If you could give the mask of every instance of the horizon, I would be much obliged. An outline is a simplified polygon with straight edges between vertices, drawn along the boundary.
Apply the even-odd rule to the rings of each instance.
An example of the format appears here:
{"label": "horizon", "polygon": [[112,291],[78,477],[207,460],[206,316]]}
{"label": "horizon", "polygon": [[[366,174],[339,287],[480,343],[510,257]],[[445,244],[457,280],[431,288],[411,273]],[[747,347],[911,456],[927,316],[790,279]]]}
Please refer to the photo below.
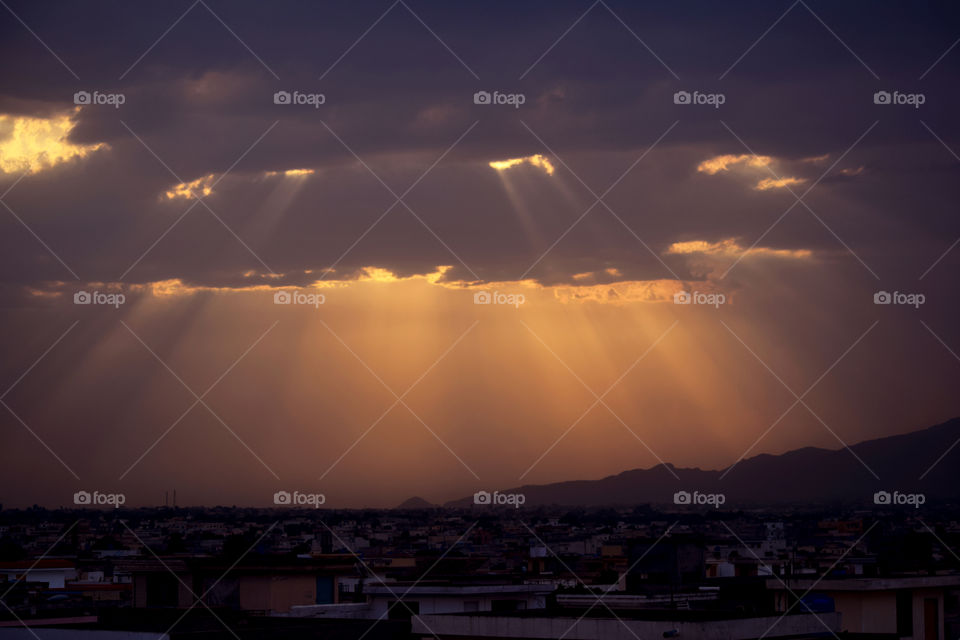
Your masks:
{"label": "horizon", "polygon": [[[352,511],[412,510],[419,507],[403,507],[408,502],[423,501],[430,506],[422,508],[455,509],[471,508],[477,505],[459,504],[470,500],[470,495],[451,496],[439,499],[414,494],[394,505],[328,505],[324,503],[316,506],[279,504],[268,495],[262,503],[230,504],[185,503],[177,498],[176,488],[163,491],[163,502],[149,503],[128,503],[124,493],[124,504],[115,506],[108,504],[94,505],[71,502],[55,505],[39,505],[19,506],[19,509],[37,507],[53,510],[75,510],[100,509],[109,512],[116,509],[135,510],[163,508],[180,509],[223,509],[236,508],[262,510],[284,510],[308,514],[315,510]],[[495,492],[540,488],[572,482],[579,483],[589,483],[618,477],[633,472],[649,472],[665,466],[677,471],[695,471],[703,473],[717,473],[730,471],[739,464],[761,457],[778,457],[805,450],[812,450],[830,453],[844,452],[844,447],[833,449],[814,447],[803,447],[777,453],[762,452],[738,460],[718,469],[702,469],[698,467],[678,467],[669,461],[646,468],[625,469],[593,478],[570,478],[549,483],[494,487],[485,487]],[[585,502],[578,504],[556,503],[538,503],[525,508],[547,509],[553,507],[596,509],[618,506],[627,506],[637,503],[626,500],[621,502],[601,503]],[[852,443],[851,448],[862,444],[918,434],[960,422],[960,415],[941,423],[910,431]],[[746,503],[740,503],[735,507],[754,508],[765,506],[773,508],[791,504],[791,502],[754,500]],[[873,497],[865,494],[854,498],[838,498],[838,504],[870,503]],[[650,501],[649,505],[654,507],[670,504],[672,496],[665,494],[659,502]],[[689,479],[680,478],[678,482],[683,486],[690,485]],[[810,510],[828,508],[823,504]],[[885,486],[878,478],[877,487]]]}

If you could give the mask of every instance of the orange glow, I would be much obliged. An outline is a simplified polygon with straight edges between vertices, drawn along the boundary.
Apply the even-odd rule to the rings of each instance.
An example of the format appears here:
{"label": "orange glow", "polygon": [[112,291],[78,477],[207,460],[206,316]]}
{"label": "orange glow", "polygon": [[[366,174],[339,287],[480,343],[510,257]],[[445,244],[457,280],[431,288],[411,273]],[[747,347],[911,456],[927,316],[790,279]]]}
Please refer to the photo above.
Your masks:
{"label": "orange glow", "polygon": [[[617,304],[667,301],[676,292],[682,289],[682,283],[672,280],[631,281],[623,280],[598,284],[596,280],[623,277],[618,269],[612,268],[572,276],[577,284],[563,285],[543,285],[533,280],[470,282],[444,279],[453,267],[443,264],[430,273],[401,276],[388,269],[374,266],[366,267],[347,277],[319,279],[298,288],[305,289],[357,288],[372,284],[399,288],[408,284],[419,284],[446,290],[473,292],[479,291],[520,292],[527,296],[534,296],[563,303],[588,302]],[[288,282],[286,277],[312,273],[307,271],[290,274],[272,274],[248,271],[242,275],[250,283],[238,286],[190,285],[177,278],[140,284],[129,285],[130,292],[145,293],[157,298],[183,297],[206,292],[226,294],[271,291],[296,287]],[[31,295],[40,296],[59,295],[58,285],[48,290],[34,290]],[[105,289],[121,289],[122,283],[87,283]]]}
{"label": "orange glow", "polygon": [[541,169],[548,175],[553,175],[556,169],[549,159],[540,154],[535,154],[525,157],[508,159],[489,162],[489,166],[498,171],[504,171],[522,164],[526,163]]}
{"label": "orange glow", "polygon": [[19,173],[23,172],[36,173],[76,158],[84,158],[92,152],[105,147],[104,143],[89,145],[77,145],[68,141],[68,136],[75,126],[72,113],[48,118],[39,118],[20,116],[0,115],[0,171],[7,173]]}
{"label": "orange glow", "polygon": [[545,288],[550,291],[556,300],[562,303],[597,303],[605,305],[622,305],[640,303],[653,303],[672,302],[673,294],[683,290],[683,283],[675,280],[664,279],[665,280],[634,281],[623,281],[606,284],[578,285],[569,286],[557,285]]}
{"label": "orange glow", "polygon": [[754,189],[760,191],[764,191],[781,188],[786,188],[792,185],[797,185],[806,182],[805,179],[793,177],[778,178],[780,179],[770,178],[766,178],[761,180],[755,185]]}
{"label": "orange glow", "polygon": [[736,155],[729,154],[725,155],[721,155],[702,161],[697,168],[698,172],[714,175],[720,172],[729,170],[734,167],[743,166],[753,168],[761,168],[769,166],[773,159],[769,156],[757,156],[746,154]]}
{"label": "orange glow", "polygon": [[267,171],[264,175],[268,177],[272,177],[282,175],[285,177],[302,177],[314,174],[316,170],[305,168],[298,168],[296,169],[290,169],[282,171]]}
{"label": "orange glow", "polygon": [[812,257],[812,252],[807,249],[790,250],[786,249],[774,249],[767,247],[755,247],[748,249],[742,246],[734,238],[731,238],[713,243],[701,240],[678,242],[671,244],[665,253],[675,255],[685,255],[698,254],[733,258],[740,256],[746,252],[746,256],[758,256],[800,259]]}
{"label": "orange glow", "polygon": [[[719,322],[716,309],[673,305],[673,294],[681,290],[712,292],[725,285],[707,280],[690,283],[662,280],[544,286],[532,281],[469,283],[445,280],[452,268],[443,265],[413,276],[374,266],[329,276],[338,279],[299,287],[328,294],[323,307],[275,305],[274,294],[304,280],[302,272],[271,275],[249,270],[237,287],[198,286],[174,279],[129,287],[141,293],[124,308],[124,321],[151,346],[161,341],[149,318],[184,322],[161,355],[190,384],[205,388],[259,337],[267,335],[228,376],[214,407],[270,466],[286,465],[293,482],[315,482],[376,420],[380,423],[331,472],[325,482],[345,488],[337,501],[388,506],[420,492],[437,501],[467,495],[474,478],[447,450],[446,445],[493,485],[511,487],[554,442],[558,442],[522,482],[541,482],[606,476],[617,471],[658,464],[639,438],[665,460],[714,469],[737,458],[784,409],[784,391]],[[145,359],[128,330],[112,319],[78,368],[67,407],[114,375],[118,361]],[[221,431],[176,428],[131,476],[131,482],[148,482],[166,460],[189,461],[188,472],[202,468],[202,459],[230,439]],[[785,366],[775,350],[790,335],[776,327],[759,332],[755,323],[725,320],[778,371],[797,364],[793,353]],[[216,459],[217,473],[237,476],[236,485],[248,490],[264,480],[245,454]],[[672,248],[676,254],[734,253],[737,244],[695,241]],[[521,293],[527,298],[521,307],[474,303],[477,291]],[[169,406],[169,376],[161,375],[142,393],[155,406]],[[764,452],[797,444],[788,428],[772,432]],[[405,399],[418,419],[400,405],[388,411],[395,398],[382,384],[401,394],[423,375],[423,379]],[[626,265],[588,272],[602,278],[629,272]],[[160,429],[175,421],[181,410],[178,404],[161,415]],[[286,439],[254,425],[284,424]],[[118,447],[117,456],[129,464],[141,452]],[[809,424],[800,412],[785,418],[792,426]],[[814,358],[810,378],[823,371],[822,359]],[[694,425],[679,438],[673,424]],[[741,393],[746,384],[761,390],[757,395]],[[420,417],[443,441],[443,445],[418,421]],[[595,405],[592,393],[604,395],[604,405]],[[704,445],[690,448],[690,437]],[[142,437],[142,449],[154,439]]]}
{"label": "orange glow", "polygon": [[215,176],[214,174],[208,174],[190,182],[176,184],[169,190],[165,192],[166,199],[182,198],[187,199],[195,197],[194,191],[199,191],[204,197],[209,196],[212,192],[212,186]]}

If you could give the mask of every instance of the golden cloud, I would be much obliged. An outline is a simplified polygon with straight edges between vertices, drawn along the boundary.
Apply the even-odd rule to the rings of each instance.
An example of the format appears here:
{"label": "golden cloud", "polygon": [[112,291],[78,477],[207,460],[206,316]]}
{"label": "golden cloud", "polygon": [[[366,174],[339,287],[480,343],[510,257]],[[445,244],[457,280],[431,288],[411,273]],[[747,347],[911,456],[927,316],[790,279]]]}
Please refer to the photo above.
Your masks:
{"label": "golden cloud", "polygon": [[287,177],[302,177],[314,174],[315,169],[299,168],[297,169],[291,169],[280,171],[268,171],[264,173],[265,176],[270,177],[279,176],[281,175]]}
{"label": "golden cloud", "polygon": [[89,145],[78,145],[68,141],[69,135],[76,125],[71,114],[40,118],[24,116],[0,115],[0,170],[4,173],[36,173],[76,158],[82,158],[97,150],[106,147],[104,143]]}
{"label": "golden cloud", "polygon": [[765,178],[759,181],[754,187],[755,190],[764,191],[780,188],[786,188],[790,186],[804,183],[807,179],[792,177],[785,177],[781,178]]}
{"label": "golden cloud", "polygon": [[187,199],[195,197],[195,192],[200,192],[204,196],[209,196],[212,192],[212,186],[215,178],[215,174],[208,174],[190,182],[180,183],[174,186],[169,190],[165,192],[165,197],[168,199],[182,198]]}
{"label": "golden cloud", "polygon": [[505,171],[516,166],[526,163],[541,169],[548,175],[553,175],[556,169],[549,159],[540,154],[535,154],[530,156],[517,158],[493,161],[489,162],[489,166],[498,171]]}
{"label": "golden cloud", "polygon": [[543,288],[553,294],[554,298],[563,303],[584,303],[589,302],[618,305],[638,303],[655,303],[672,302],[674,294],[684,289],[684,284],[676,280],[661,279],[644,281],[623,281],[605,284],[575,285],[554,285]]}
{"label": "golden cloud", "polygon": [[769,166],[773,159],[769,156],[758,156],[747,154],[736,155],[730,154],[726,154],[713,157],[703,161],[697,166],[697,171],[711,175],[737,167],[763,168]]}
{"label": "golden cloud", "polygon": [[665,253],[675,255],[702,255],[733,258],[741,256],[770,257],[796,259],[803,259],[812,257],[812,251],[805,249],[775,249],[767,247],[760,247],[744,248],[733,237],[717,242],[711,242],[700,240],[677,242],[670,245]]}

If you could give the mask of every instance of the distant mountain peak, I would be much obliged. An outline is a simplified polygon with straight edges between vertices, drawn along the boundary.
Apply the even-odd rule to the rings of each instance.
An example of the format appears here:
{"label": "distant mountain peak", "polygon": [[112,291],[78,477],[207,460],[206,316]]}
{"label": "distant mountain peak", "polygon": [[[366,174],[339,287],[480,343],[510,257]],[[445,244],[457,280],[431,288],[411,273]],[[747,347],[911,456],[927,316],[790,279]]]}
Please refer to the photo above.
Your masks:
{"label": "distant mountain peak", "polygon": [[404,509],[408,510],[413,509],[423,509],[436,508],[438,505],[433,504],[419,496],[415,496],[406,500],[395,508],[398,509]]}

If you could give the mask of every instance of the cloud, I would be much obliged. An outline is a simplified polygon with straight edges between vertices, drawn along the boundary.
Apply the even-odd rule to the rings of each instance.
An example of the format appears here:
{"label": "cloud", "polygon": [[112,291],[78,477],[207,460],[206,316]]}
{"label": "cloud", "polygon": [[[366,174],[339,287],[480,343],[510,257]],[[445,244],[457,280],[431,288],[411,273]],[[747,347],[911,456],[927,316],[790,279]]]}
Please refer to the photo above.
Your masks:
{"label": "cloud", "polygon": [[702,240],[697,240],[672,243],[667,249],[666,254],[683,255],[701,255],[737,258],[741,256],[748,257],[768,257],[790,259],[806,259],[812,257],[813,253],[810,249],[779,249],[757,246],[746,248],[741,245],[733,237],[715,242],[710,242]]}
{"label": "cloud", "polygon": [[672,302],[674,294],[683,290],[683,284],[677,280],[662,279],[647,281],[624,281],[601,284],[591,284],[575,286],[559,285],[548,288],[558,301],[569,304],[590,303],[619,306],[633,304],[642,304]]}
{"label": "cloud", "polygon": [[703,161],[697,166],[697,171],[711,175],[715,175],[720,172],[728,171],[732,168],[742,167],[759,168],[769,167],[773,159],[769,156],[756,156],[748,154],[735,155],[729,154],[724,155],[718,155]]}
{"label": "cloud", "polygon": [[801,157],[800,162],[810,164],[818,165],[823,163],[830,158],[830,153],[826,153],[817,156],[813,156],[802,158]]}
{"label": "cloud", "polygon": [[204,196],[209,196],[212,192],[212,186],[216,176],[212,173],[189,182],[181,183],[175,185],[165,192],[165,197],[171,200],[177,198],[190,199],[198,196],[196,194]]}
{"label": "cloud", "polygon": [[[754,184],[753,190],[764,191],[786,188],[806,182],[806,178],[789,176],[777,177],[772,166],[786,164],[783,160],[764,155],[739,154],[741,155],[726,154],[712,157],[699,163],[696,171],[710,175],[715,175],[719,173],[736,171],[741,174],[771,173],[774,177],[764,177]],[[801,159],[797,164],[815,164],[828,157],[828,153],[819,157]]]}
{"label": "cloud", "polygon": [[759,181],[754,187],[755,190],[764,191],[781,188],[787,188],[792,185],[802,184],[807,181],[805,178],[787,177],[783,177],[781,178],[765,178]]}
{"label": "cloud", "polygon": [[[431,273],[437,264],[451,264],[451,280],[509,281],[527,276],[545,284],[574,283],[576,274],[590,273],[597,284],[613,279],[602,270],[614,264],[626,281],[691,278],[682,255],[665,251],[676,238],[756,238],[768,227],[769,201],[795,180],[816,180],[827,157],[839,157],[865,128],[864,109],[854,96],[860,63],[823,56],[790,57],[791,39],[764,41],[765,53],[789,61],[775,72],[752,64],[753,53],[729,75],[730,89],[744,98],[725,105],[724,120],[762,156],[747,155],[730,132],[686,109],[682,123],[651,148],[678,116],[669,74],[652,58],[622,55],[623,25],[607,20],[572,34],[590,35],[591,46],[558,47],[533,68],[521,88],[529,98],[520,112],[474,106],[475,79],[440,45],[408,46],[422,37],[394,11],[377,26],[371,46],[352,49],[317,87],[317,74],[345,51],[343,23],[360,27],[364,17],[347,7],[331,21],[309,6],[289,6],[274,16],[269,33],[262,30],[262,14],[241,3],[225,20],[282,80],[278,81],[221,26],[192,11],[118,83],[117,77],[155,41],[157,21],[174,22],[161,8],[130,10],[114,16],[129,37],[108,53],[85,45],[110,31],[96,13],[72,12],[71,31],[88,33],[88,40],[64,38],[56,52],[84,77],[80,88],[53,57],[33,55],[30,33],[12,23],[0,47],[11,70],[0,101],[7,123],[19,117],[49,122],[68,113],[72,124],[55,137],[68,149],[84,150],[85,156],[64,154],[56,169],[29,175],[4,199],[82,280],[115,280],[145,253],[124,279],[141,283],[177,279],[200,286],[244,286],[244,272],[266,265],[294,283],[332,266],[344,274],[375,264],[402,277]],[[943,235],[953,231],[952,213],[935,196],[949,186],[946,173],[912,171],[918,162],[946,168],[953,159],[921,128],[891,127],[882,145],[871,132],[847,156],[852,167],[869,166],[857,179],[877,181],[870,192],[856,191],[855,170],[838,167],[819,183],[814,195],[836,205],[835,232],[858,253],[880,256],[910,228],[918,256],[940,255]],[[567,26],[544,20],[538,11],[512,8],[481,18],[496,23],[511,16],[504,37],[518,36],[510,55],[497,56],[473,36],[478,18],[437,9],[436,16],[424,17],[482,77],[512,72],[534,36],[551,43]],[[32,286],[66,277],[64,269],[43,246],[18,232],[0,237],[0,266],[11,286]],[[683,29],[695,39],[723,25],[731,40],[752,41],[754,30],[720,11],[706,10],[694,20],[635,6],[620,14],[627,23]],[[779,249],[821,252],[838,248],[833,236],[792,214],[773,231]],[[125,93],[121,109],[72,106],[72,93],[82,88]],[[320,109],[273,104],[276,90],[323,91],[328,100]],[[580,221],[595,199],[559,163],[558,156],[598,195],[650,148],[650,152],[604,198],[617,217],[598,204]],[[670,64],[689,55],[690,76],[708,72],[696,50],[669,53],[670,43],[650,43]],[[39,33],[65,28],[56,13],[30,12],[22,17]],[[891,206],[905,194],[922,194],[917,216],[908,220]],[[120,122],[121,118],[185,182],[179,185]],[[820,43],[823,29],[785,23],[781,26]],[[178,222],[192,192],[207,199]],[[307,26],[320,30],[323,48],[310,47]],[[397,204],[378,178],[397,194],[415,185],[402,204]],[[856,24],[855,16],[839,12],[830,25]],[[952,91],[945,75],[929,78],[941,90]],[[699,175],[733,178],[689,180],[691,166]],[[524,172],[551,176],[549,180],[524,180]],[[882,44],[885,34],[871,32],[863,37]],[[884,227],[864,226],[878,215]],[[230,172],[215,188],[210,178]]]}
{"label": "cloud", "polygon": [[315,169],[298,168],[300,169],[291,169],[279,171],[280,170],[273,170],[263,173],[267,177],[281,176],[288,177],[303,177],[311,175],[315,173]]}
{"label": "cloud", "polygon": [[530,156],[489,162],[489,166],[498,171],[505,171],[512,168],[526,163],[541,169],[548,175],[553,175],[556,169],[549,159],[540,154],[535,154]]}
{"label": "cloud", "polygon": [[104,143],[86,144],[73,144],[68,139],[76,124],[73,112],[47,117],[16,116],[0,114],[0,173],[36,173],[77,158],[83,158],[95,151],[104,147]]}

